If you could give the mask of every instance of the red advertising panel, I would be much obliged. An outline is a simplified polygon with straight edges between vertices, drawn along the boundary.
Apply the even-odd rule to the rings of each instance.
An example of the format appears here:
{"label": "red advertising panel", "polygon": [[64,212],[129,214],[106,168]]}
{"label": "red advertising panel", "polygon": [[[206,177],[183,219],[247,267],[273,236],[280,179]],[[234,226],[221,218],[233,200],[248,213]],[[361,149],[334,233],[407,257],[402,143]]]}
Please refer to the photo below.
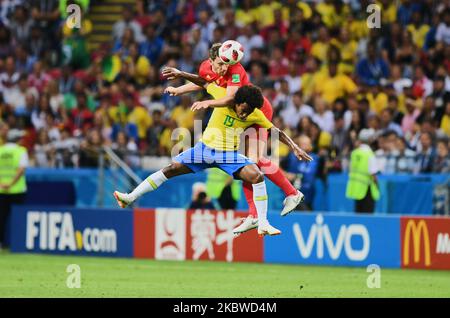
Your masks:
{"label": "red advertising panel", "polygon": [[134,229],[133,233],[134,237],[134,257],[139,258],[155,258],[155,241],[154,243],[155,235],[155,209],[140,209],[138,208],[133,210],[134,218],[133,223]]}
{"label": "red advertising panel", "polygon": [[401,261],[402,267],[407,268],[436,269],[450,269],[450,218],[446,217],[401,217]]}
{"label": "red advertising panel", "polygon": [[236,237],[232,234],[232,230],[241,223],[242,218],[247,216],[247,212],[200,210],[192,210],[161,208],[155,209],[134,209],[134,256],[140,258],[152,258],[164,260],[206,260],[250,262],[263,262],[263,239],[258,237],[256,229]]}
{"label": "red advertising panel", "polygon": [[231,231],[241,223],[242,218],[244,218],[249,214],[246,212],[236,212],[231,210],[225,211],[193,210],[187,211],[187,225],[186,229],[187,239],[186,243],[187,259],[200,260],[212,260],[234,262],[263,262],[263,239],[258,236],[256,230],[252,230],[237,237]]}

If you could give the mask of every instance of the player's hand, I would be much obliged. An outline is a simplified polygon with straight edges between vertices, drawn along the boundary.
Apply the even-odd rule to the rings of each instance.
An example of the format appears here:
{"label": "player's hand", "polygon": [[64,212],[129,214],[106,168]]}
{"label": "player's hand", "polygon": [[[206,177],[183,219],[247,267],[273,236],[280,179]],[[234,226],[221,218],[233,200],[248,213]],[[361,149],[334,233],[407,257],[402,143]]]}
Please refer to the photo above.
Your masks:
{"label": "player's hand", "polygon": [[164,91],[164,93],[166,93],[170,95],[171,96],[179,96],[179,93],[177,88],[176,87],[168,86]]}
{"label": "player's hand", "polygon": [[165,67],[162,69],[162,73],[163,77],[167,78],[168,80],[172,80],[177,78],[180,77],[181,73],[181,71],[175,68],[171,67]]}
{"label": "player's hand", "polygon": [[294,149],[294,153],[296,157],[300,160],[312,161],[314,159],[303,150],[299,147],[297,145]]}
{"label": "player's hand", "polygon": [[5,190],[3,191],[8,191],[10,187],[10,185],[8,184],[0,184],[0,189]]}
{"label": "player's hand", "polygon": [[191,110],[194,111],[196,111],[210,107],[210,102],[208,101],[199,101],[201,102],[196,102],[191,106]]}

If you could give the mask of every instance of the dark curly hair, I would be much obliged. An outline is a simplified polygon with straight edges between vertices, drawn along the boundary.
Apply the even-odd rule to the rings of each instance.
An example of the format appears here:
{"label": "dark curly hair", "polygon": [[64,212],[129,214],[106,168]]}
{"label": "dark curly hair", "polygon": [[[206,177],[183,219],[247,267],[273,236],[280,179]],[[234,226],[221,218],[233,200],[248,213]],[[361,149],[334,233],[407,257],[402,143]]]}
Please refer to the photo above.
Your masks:
{"label": "dark curly hair", "polygon": [[250,107],[252,111],[256,108],[261,108],[263,104],[264,101],[263,96],[261,91],[258,87],[254,86],[247,85],[240,87],[236,93],[234,99],[234,103],[237,104],[247,103],[249,107]]}

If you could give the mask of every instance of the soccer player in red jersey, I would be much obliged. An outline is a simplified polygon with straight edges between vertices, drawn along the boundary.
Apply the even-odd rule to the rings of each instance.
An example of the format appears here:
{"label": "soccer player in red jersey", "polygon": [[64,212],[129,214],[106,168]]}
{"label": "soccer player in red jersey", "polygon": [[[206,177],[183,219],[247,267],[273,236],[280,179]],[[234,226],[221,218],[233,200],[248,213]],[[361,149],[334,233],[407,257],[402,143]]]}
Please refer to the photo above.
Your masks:
{"label": "soccer player in red jersey", "polygon": [[[203,89],[202,83],[206,81],[227,89],[226,97],[196,102],[192,106],[192,110],[197,110],[210,107],[224,107],[232,103],[234,96],[238,89],[242,86],[251,84],[248,76],[243,66],[239,63],[232,65],[228,65],[219,57],[219,50],[221,43],[213,44],[209,52],[209,59],[202,62],[199,68],[199,75],[192,74],[168,67],[163,69],[162,74],[169,79],[183,78],[191,82],[179,87],[167,87],[165,91],[171,95],[176,96]],[[285,193],[284,207],[281,213],[282,216],[286,215],[294,209],[303,199],[304,195],[292,185],[286,177],[281,169],[267,158],[263,156],[265,150],[268,137],[267,131],[255,125],[255,133],[249,135],[250,139],[256,140],[257,149],[251,154],[249,147],[246,147],[246,155],[254,161],[261,169],[263,173]],[[257,214],[253,198],[253,190],[251,184],[243,183],[244,192],[249,208],[249,216],[245,219],[243,223],[232,231],[236,234],[240,234],[257,227]],[[264,105],[259,109],[263,112],[267,119],[272,120],[273,112],[272,106],[266,97],[264,97]]]}

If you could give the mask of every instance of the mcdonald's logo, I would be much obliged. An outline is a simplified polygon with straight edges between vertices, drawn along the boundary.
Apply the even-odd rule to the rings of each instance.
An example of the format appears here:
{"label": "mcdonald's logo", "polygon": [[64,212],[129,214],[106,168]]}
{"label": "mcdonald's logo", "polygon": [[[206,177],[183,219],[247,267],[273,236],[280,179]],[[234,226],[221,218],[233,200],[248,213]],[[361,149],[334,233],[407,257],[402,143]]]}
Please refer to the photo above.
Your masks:
{"label": "mcdonald's logo", "polygon": [[412,235],[413,241],[413,259],[414,263],[420,263],[421,253],[420,244],[422,239],[424,243],[424,248],[425,266],[431,266],[430,253],[430,244],[429,231],[426,223],[423,219],[417,222],[411,219],[407,223],[405,229],[404,235],[403,256],[403,265],[409,265],[410,261],[410,239]]}

